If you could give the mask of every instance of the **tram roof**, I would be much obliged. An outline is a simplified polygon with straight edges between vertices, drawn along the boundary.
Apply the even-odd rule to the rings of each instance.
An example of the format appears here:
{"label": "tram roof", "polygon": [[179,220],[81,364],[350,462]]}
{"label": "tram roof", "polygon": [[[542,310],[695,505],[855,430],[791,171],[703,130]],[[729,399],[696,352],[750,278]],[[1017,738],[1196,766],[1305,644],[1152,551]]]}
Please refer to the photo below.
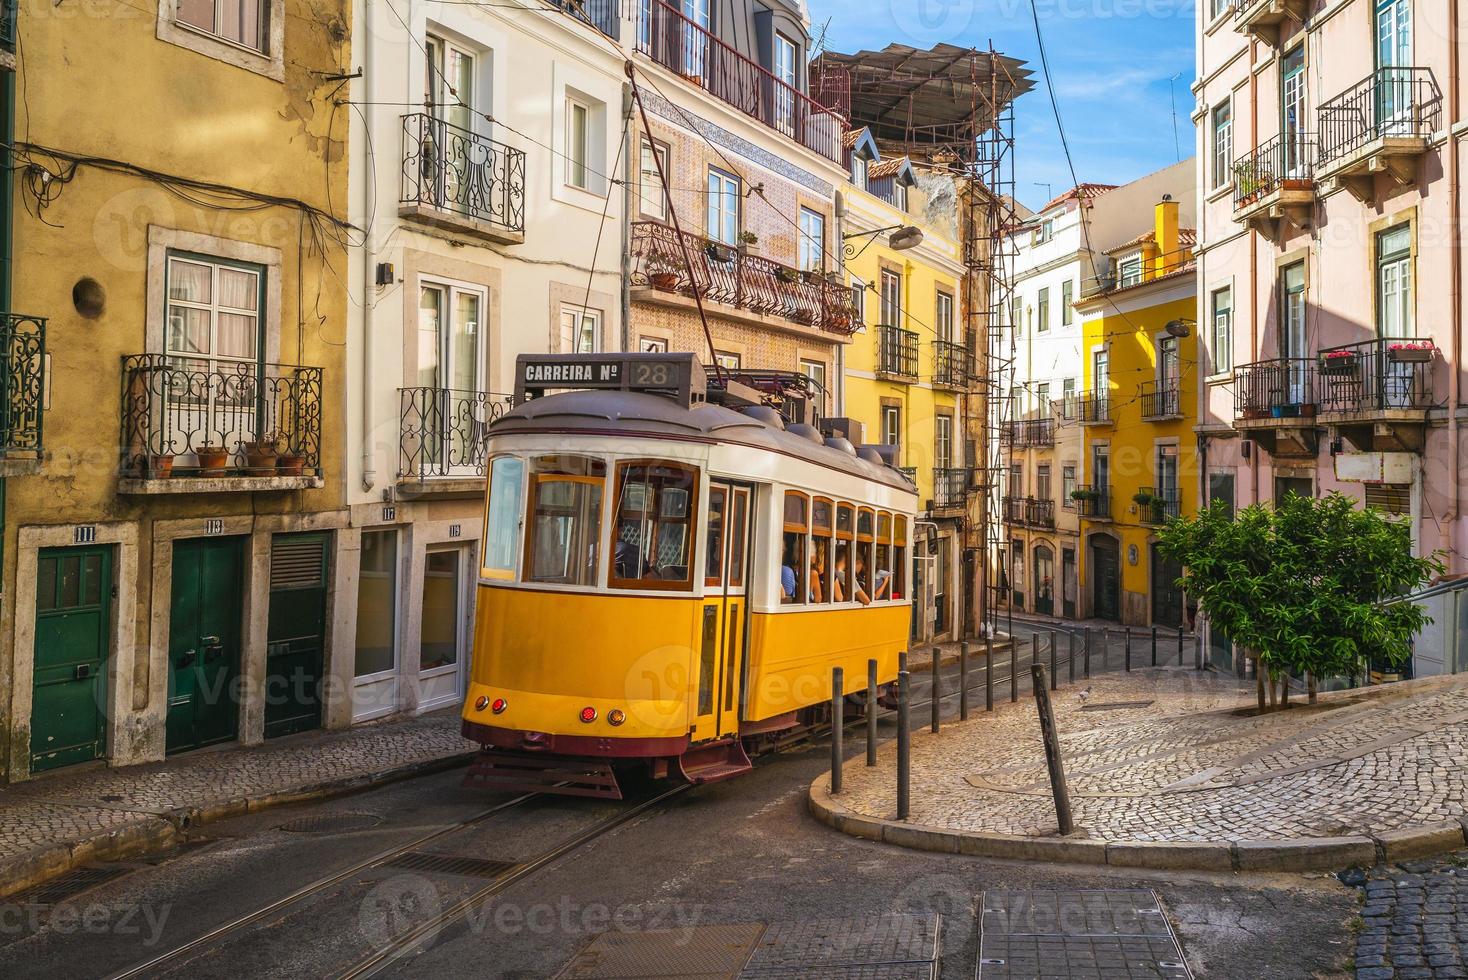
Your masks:
{"label": "tram roof", "polygon": [[904,473],[884,464],[875,463],[799,431],[789,431],[755,416],[707,402],[687,407],[667,397],[647,393],[609,390],[574,390],[528,400],[512,409],[489,426],[493,435],[550,431],[594,435],[638,436],[732,443],[803,458],[824,467],[906,491],[917,492]]}

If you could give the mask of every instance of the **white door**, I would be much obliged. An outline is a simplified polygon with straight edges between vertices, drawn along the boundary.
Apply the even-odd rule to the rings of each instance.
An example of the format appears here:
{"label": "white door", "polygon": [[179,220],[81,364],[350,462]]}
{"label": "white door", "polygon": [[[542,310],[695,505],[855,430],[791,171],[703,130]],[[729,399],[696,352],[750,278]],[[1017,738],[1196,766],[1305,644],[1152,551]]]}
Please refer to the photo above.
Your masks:
{"label": "white door", "polygon": [[484,384],[484,293],[449,283],[424,281],[420,287],[419,327],[417,349],[417,404],[424,417],[423,456],[431,471],[445,475],[458,471],[478,470]]}
{"label": "white door", "polygon": [[1300,177],[1309,163],[1306,142],[1306,77],[1304,69],[1304,45],[1285,55],[1281,70],[1282,85],[1281,96],[1281,131],[1284,141],[1284,177]]}
{"label": "white door", "polygon": [[1308,361],[1309,354],[1307,349],[1304,262],[1299,262],[1287,267],[1281,275],[1282,294],[1281,321],[1281,354],[1286,360],[1286,389],[1283,393],[1282,404],[1301,404],[1307,401]]}
{"label": "white door", "polygon": [[363,530],[361,538],[354,667],[353,722],[363,721],[393,713],[400,709],[400,687],[398,648],[398,533],[396,528]]}
{"label": "white door", "polygon": [[1376,14],[1378,86],[1378,103],[1379,135],[1388,135],[1395,132],[1408,133],[1412,131],[1411,117],[1413,98],[1410,68],[1412,60],[1411,17],[1411,0],[1377,0]]}
{"label": "white door", "polygon": [[457,703],[463,698],[469,627],[469,603],[466,588],[471,576],[467,575],[469,547],[432,548],[426,552],[420,610],[419,707],[424,711]]}
{"label": "white door", "polygon": [[426,60],[425,97],[432,115],[431,147],[424,147],[424,167],[432,167],[425,191],[431,193],[430,202],[439,207],[469,213],[480,202],[477,198],[484,189],[475,186],[472,179],[483,159],[481,150],[473,143],[476,66],[473,53],[431,35],[425,44]]}
{"label": "white door", "polygon": [[681,12],[685,20],[683,27],[684,74],[703,80],[707,79],[709,55],[710,0],[681,0]]}

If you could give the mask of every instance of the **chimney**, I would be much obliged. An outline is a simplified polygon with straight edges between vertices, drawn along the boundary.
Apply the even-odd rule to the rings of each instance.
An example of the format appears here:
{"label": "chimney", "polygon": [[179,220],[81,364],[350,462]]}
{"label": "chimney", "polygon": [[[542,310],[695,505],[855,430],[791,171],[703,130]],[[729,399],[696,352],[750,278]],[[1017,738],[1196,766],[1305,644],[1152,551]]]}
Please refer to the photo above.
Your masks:
{"label": "chimney", "polygon": [[1155,265],[1155,274],[1159,276],[1172,271],[1182,264],[1179,253],[1179,205],[1170,194],[1164,194],[1162,200],[1155,206],[1154,221],[1155,243],[1159,253]]}

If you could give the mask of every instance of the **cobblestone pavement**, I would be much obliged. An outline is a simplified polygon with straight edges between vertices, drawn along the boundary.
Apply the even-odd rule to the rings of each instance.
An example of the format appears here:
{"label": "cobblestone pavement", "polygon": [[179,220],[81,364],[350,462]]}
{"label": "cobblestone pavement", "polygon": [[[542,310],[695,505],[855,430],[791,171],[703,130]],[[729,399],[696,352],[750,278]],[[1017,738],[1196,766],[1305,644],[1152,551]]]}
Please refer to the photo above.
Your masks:
{"label": "cobblestone pavement", "polygon": [[[1254,717],[1254,687],[1233,678],[1176,668],[1158,668],[1094,678],[1053,693],[1075,818],[1081,836],[1104,840],[1227,842],[1345,836],[1453,820],[1465,813],[1468,771],[1458,764],[1468,747],[1468,679],[1440,678],[1383,688],[1322,694],[1319,704]],[[1057,830],[1034,705],[1026,696],[1017,704],[1002,703],[996,713],[945,727],[940,735],[919,734],[913,740],[911,823],[934,828],[1028,836],[1053,835]],[[841,804],[854,812],[885,819],[895,815],[894,753],[888,748],[875,769],[848,763]]]}
{"label": "cobblestone pavement", "polygon": [[0,789],[0,886],[4,885],[6,864],[41,849],[123,830],[139,823],[155,822],[182,808],[207,808],[235,801],[348,784],[391,771],[430,763],[471,751],[475,747],[459,735],[458,711],[445,711],[415,718],[340,731],[316,732],[248,748],[231,747],[176,756],[163,762],[120,768],[91,768],[41,777]]}
{"label": "cobblestone pavement", "polygon": [[1355,962],[1357,980],[1385,980],[1419,978],[1468,978],[1468,865],[1468,850],[1443,859],[1405,862],[1342,875],[1342,879],[1363,889],[1365,902],[1361,910],[1361,927],[1356,937]]}

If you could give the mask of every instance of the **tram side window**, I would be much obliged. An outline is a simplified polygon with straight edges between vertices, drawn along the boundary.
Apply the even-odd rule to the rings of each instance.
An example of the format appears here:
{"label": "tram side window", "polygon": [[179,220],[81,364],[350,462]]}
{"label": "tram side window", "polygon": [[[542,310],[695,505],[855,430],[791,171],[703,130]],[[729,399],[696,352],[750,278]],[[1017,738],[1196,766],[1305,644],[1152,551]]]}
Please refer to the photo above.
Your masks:
{"label": "tram side window", "polygon": [[692,524],[696,503],[697,470],[674,463],[627,463],[620,466],[616,503],[611,584],[615,588],[667,591],[692,589],[693,577],[691,566]]}
{"label": "tram side window", "polygon": [[876,558],[872,597],[874,601],[892,600],[893,596],[892,563],[892,516],[886,512],[880,512],[877,517]]}
{"label": "tram side window", "polygon": [[893,584],[891,597],[895,600],[902,600],[906,595],[908,541],[907,532],[907,518],[898,514],[895,518],[893,553]]}
{"label": "tram side window", "polygon": [[817,498],[812,502],[812,546],[809,593],[811,602],[828,603],[833,601],[833,584],[831,570],[833,563],[833,548],[834,504],[829,499]]}
{"label": "tram side window", "polygon": [[805,495],[792,491],[787,491],[785,500],[784,529],[780,575],[781,601],[785,605],[805,602],[808,572],[806,557],[806,544],[809,527],[808,520],[808,501]]}
{"label": "tram side window", "polygon": [[855,559],[854,551],[855,539],[855,510],[852,504],[837,504],[835,536],[836,540],[832,576],[833,601],[842,602],[858,601],[858,597],[853,590]]}
{"label": "tram side window", "polygon": [[728,496],[728,490],[723,487],[712,487],[710,491],[709,504],[709,516],[707,526],[705,586],[722,585]]}
{"label": "tram side window", "polygon": [[600,461],[575,458],[544,457],[537,462],[530,505],[532,515],[525,578],[528,582],[589,586],[597,585],[601,514],[605,467]]}
{"label": "tram side window", "polygon": [[523,504],[523,480],[525,465],[524,460],[508,456],[499,456],[491,463],[485,531],[483,573],[488,578],[513,579],[520,540],[520,526]]}
{"label": "tram side window", "polygon": [[857,513],[856,544],[856,565],[855,569],[856,587],[855,599],[863,604],[869,604],[873,599],[873,571],[876,567],[874,551],[874,532],[875,512],[869,509],[863,508]]}

